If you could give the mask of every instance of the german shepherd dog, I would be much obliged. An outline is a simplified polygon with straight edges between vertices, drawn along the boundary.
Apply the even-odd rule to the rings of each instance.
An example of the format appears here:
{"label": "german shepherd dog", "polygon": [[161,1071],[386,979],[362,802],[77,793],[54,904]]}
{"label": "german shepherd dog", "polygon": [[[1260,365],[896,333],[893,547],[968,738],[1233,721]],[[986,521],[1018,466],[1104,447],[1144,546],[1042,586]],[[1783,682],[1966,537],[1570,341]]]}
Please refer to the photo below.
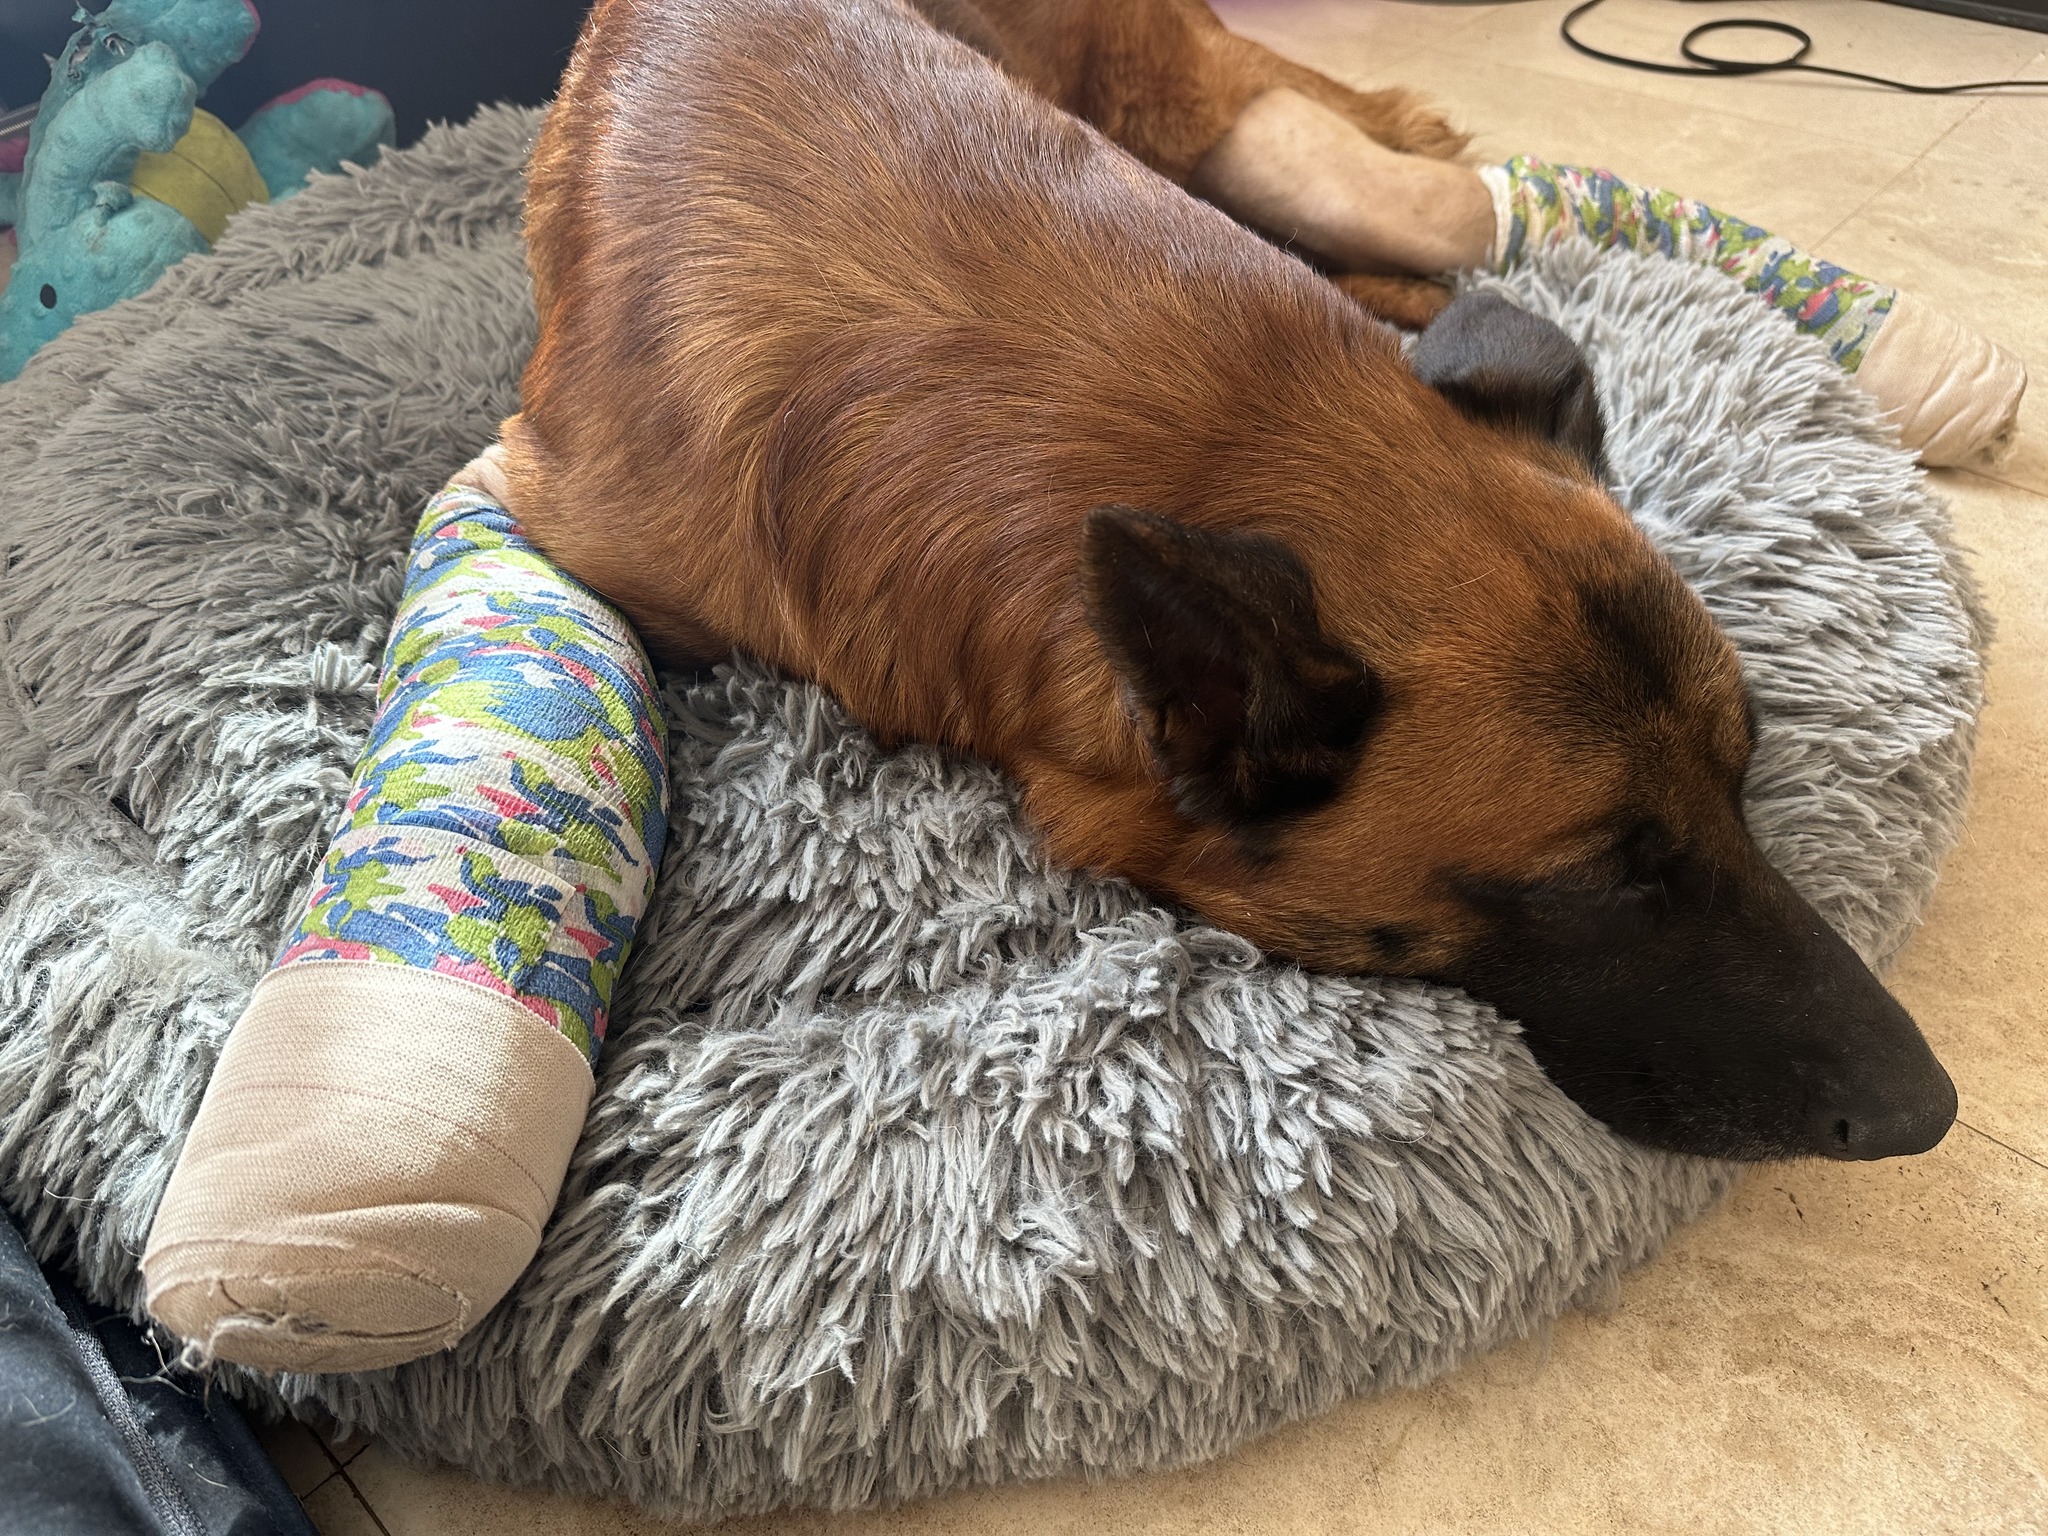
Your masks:
{"label": "german shepherd dog", "polygon": [[[623,608],[660,658],[703,663],[740,648],[829,689],[883,741],[918,739],[976,754],[1007,769],[1056,860],[1129,879],[1308,967],[1428,977],[1465,988],[1520,1023],[1540,1064],[1588,1112],[1645,1144],[1722,1157],[1880,1158],[1933,1147],[1954,1119],[1955,1089],[1904,1010],[1757,850],[1740,799],[1756,733],[1736,655],[1701,605],[1602,487],[1599,413],[1585,364],[1560,331],[1496,301],[1451,304],[1405,360],[1395,334],[1323,275],[1183,189],[1204,152],[1260,92],[1292,86],[1395,149],[1448,156],[1461,139],[1405,93],[1356,94],[1234,37],[1189,0],[599,0],[533,158],[526,220],[542,330],[503,442],[510,504],[554,559]],[[1352,285],[1360,300],[1414,301],[1397,279]]]}

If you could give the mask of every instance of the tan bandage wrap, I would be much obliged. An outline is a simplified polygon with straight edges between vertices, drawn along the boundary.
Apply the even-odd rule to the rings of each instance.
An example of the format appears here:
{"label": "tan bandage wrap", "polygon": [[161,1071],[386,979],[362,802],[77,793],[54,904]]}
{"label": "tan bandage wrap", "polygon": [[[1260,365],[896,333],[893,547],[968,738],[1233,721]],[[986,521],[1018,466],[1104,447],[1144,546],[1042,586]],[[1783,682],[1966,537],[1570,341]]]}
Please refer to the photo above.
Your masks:
{"label": "tan bandage wrap", "polygon": [[1966,328],[1910,294],[1900,293],[1853,377],[1875,399],[1898,428],[1902,442],[1930,466],[1958,465],[1977,460],[1995,460],[2010,449],[2016,436],[2019,408],[2028,382],[2025,366],[2016,355]]}
{"label": "tan bandage wrap", "polygon": [[264,978],[229,1038],[154,1221],[143,1263],[149,1312],[206,1358],[293,1372],[364,1370],[395,1364],[448,1346],[504,1296],[534,1255],[582,1126],[593,1084],[585,1058],[561,1033],[510,997],[454,977],[381,962],[319,960],[288,965]]}

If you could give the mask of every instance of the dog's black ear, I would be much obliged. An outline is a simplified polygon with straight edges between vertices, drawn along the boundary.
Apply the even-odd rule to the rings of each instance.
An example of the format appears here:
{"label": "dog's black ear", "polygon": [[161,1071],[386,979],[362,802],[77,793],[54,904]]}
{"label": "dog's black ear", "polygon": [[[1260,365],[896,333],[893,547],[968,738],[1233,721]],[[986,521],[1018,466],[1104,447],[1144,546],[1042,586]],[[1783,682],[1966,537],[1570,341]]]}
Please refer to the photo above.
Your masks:
{"label": "dog's black ear", "polygon": [[1469,418],[1528,433],[1572,452],[1600,477],[1605,479],[1604,429],[1591,370],[1576,345],[1555,325],[1493,294],[1471,293],[1452,301],[1419,337],[1409,358],[1414,371]]}
{"label": "dog's black ear", "polygon": [[1366,665],[1321,630],[1309,574],[1296,554],[1278,539],[1255,533],[1205,530],[1129,506],[1103,506],[1090,513],[1084,526],[1081,568],[1087,616],[1134,704],[1177,807],[1194,821],[1243,823],[1311,808],[1337,794],[1379,705],[1379,687]]}

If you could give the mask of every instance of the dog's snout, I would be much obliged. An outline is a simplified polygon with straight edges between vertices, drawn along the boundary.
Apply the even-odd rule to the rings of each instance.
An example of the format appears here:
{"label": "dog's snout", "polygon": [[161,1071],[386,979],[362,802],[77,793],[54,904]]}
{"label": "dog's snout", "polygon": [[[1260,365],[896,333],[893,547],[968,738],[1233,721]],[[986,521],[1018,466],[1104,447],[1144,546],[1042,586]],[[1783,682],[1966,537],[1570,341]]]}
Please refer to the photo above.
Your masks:
{"label": "dog's snout", "polygon": [[1671,1150],[1743,1159],[1817,1157],[1853,1162],[1919,1154],[1939,1144],[1956,1118],[1957,1089],[1912,1018],[1843,939],[1758,856],[1748,867],[1724,872],[1713,908],[1694,896],[1710,884],[1679,871],[1661,920],[1615,937],[1607,921],[1578,930],[1537,929],[1515,949],[1499,939],[1459,981],[1518,1020],[1537,1060],[1580,1105],[1626,1136]]}
{"label": "dog's snout", "polygon": [[1811,1152],[1825,1158],[1860,1161],[1918,1154],[1932,1149],[1944,1138],[1956,1118],[1958,1102],[1953,1080],[1929,1051],[1923,1061],[1906,1070],[1893,1063],[1861,1083],[1835,1084],[1814,1096],[1806,1130]]}
{"label": "dog's snout", "polygon": [[1806,1082],[1805,1137],[1810,1154],[1841,1160],[1871,1160],[1922,1153],[1939,1144],[1953,1123],[1959,1105],[1954,1083],[1906,1009],[1890,994],[1847,945],[1814,912],[1800,904],[1791,927],[1804,930],[1803,965],[1810,979],[1806,1015],[1792,1033],[1802,1037],[1809,1067],[1796,1074]]}

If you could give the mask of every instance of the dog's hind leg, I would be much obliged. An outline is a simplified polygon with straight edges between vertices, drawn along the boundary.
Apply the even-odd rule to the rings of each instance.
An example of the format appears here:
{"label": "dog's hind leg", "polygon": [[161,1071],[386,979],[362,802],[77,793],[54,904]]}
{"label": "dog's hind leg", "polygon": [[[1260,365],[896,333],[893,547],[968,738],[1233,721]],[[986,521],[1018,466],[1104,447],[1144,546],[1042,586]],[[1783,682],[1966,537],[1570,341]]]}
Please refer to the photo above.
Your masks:
{"label": "dog's hind leg", "polygon": [[1443,158],[1457,154],[1467,141],[1437,109],[1407,90],[1356,91],[1228,31],[1203,0],[909,0],[929,20],[991,57],[1015,78],[1092,125],[1160,173],[1183,184],[1251,102],[1274,89],[1288,88],[1318,103],[1375,142],[1396,150]]}
{"label": "dog's hind leg", "polygon": [[1449,305],[1454,296],[1452,289],[1444,284],[1420,277],[1350,273],[1335,273],[1329,278],[1338,289],[1377,317],[1409,330],[1423,330]]}
{"label": "dog's hind leg", "polygon": [[[1491,255],[1497,220],[1492,194],[1476,171],[1464,165],[1391,150],[1366,136],[1337,114],[1290,88],[1278,88],[1253,99],[1195,169],[1189,187],[1247,223],[1317,253],[1338,273],[1432,275],[1483,265]],[[1352,296],[1397,322],[1373,300],[1382,285],[1357,285]]]}
{"label": "dog's hind leg", "polygon": [[1202,0],[911,0],[931,22],[995,60],[1013,77],[1095,126],[1125,149],[1241,220],[1318,258],[1356,302],[1395,324],[1419,328],[1449,301],[1449,292],[1423,278],[1484,260],[1495,226],[1490,196],[1475,173],[1450,161],[1466,141],[1440,114],[1406,91],[1357,92],[1229,32]]}

